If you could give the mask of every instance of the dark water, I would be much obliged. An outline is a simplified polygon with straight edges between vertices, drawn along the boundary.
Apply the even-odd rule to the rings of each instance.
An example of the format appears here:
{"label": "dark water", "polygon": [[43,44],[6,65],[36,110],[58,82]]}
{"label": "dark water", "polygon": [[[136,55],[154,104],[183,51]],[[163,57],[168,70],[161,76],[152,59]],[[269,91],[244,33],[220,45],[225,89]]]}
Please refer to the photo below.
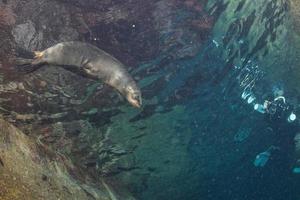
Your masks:
{"label": "dark water", "polygon": [[[0,51],[2,80],[0,87],[1,112],[5,119],[17,126],[31,137],[38,138],[46,134],[41,141],[59,153],[69,157],[78,169],[82,169],[96,184],[103,178],[109,180],[113,186],[120,182],[136,199],[147,200],[254,200],[296,200],[300,198],[298,173],[292,172],[299,164],[299,139],[294,139],[299,131],[299,123],[298,54],[298,33],[294,23],[298,20],[296,1],[271,0],[261,1],[235,0],[191,0],[181,1],[163,0],[150,2],[136,1],[44,1],[40,3],[28,0],[23,2],[1,1],[0,15],[4,20],[0,23],[3,46]],[[122,62],[141,88],[144,102],[142,109],[136,111],[115,91],[102,83],[80,77],[57,66],[44,67],[31,74],[19,74],[14,71],[14,57],[29,57],[32,50],[42,50],[62,41],[79,40],[93,44],[113,55]],[[267,153],[268,161],[261,166],[255,166],[255,158],[262,152]],[[261,113],[254,106],[263,106],[266,101],[270,102]],[[294,113],[297,119],[287,120]]]}

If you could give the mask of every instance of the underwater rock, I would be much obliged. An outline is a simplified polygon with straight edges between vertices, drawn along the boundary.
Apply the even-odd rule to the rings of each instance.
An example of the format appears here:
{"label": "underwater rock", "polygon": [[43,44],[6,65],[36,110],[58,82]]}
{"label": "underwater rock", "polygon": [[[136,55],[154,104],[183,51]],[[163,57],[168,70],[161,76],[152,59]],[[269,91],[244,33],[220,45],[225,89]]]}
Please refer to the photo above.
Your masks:
{"label": "underwater rock", "polygon": [[12,33],[15,39],[15,41],[18,45],[21,48],[25,50],[32,51],[38,49],[40,40],[43,40],[43,33],[41,32],[37,32],[32,21],[28,20],[26,23],[17,25],[13,28]]}
{"label": "underwater rock", "polygon": [[79,33],[76,31],[77,30],[71,27],[67,27],[63,29],[62,29],[60,34],[59,37],[59,41],[74,41],[78,40],[79,36]]}
{"label": "underwater rock", "polygon": [[0,24],[1,26],[4,25],[12,26],[13,25],[16,23],[16,15],[11,7],[6,5],[2,5],[0,2]]}
{"label": "underwater rock", "polygon": [[66,199],[95,200],[107,200],[111,199],[111,196],[120,196],[114,199],[135,199],[127,194],[127,197],[122,197],[119,193],[118,195],[107,187],[112,188],[106,184],[101,186],[101,184],[96,187],[87,181],[84,182],[77,180],[72,176],[69,173],[68,167],[70,167],[70,162],[67,166],[64,159],[50,159],[46,149],[44,149],[36,144],[34,140],[25,135],[19,130],[13,126],[1,119],[0,124],[0,198],[4,200],[22,200],[43,199],[54,200],[61,199],[68,200]]}

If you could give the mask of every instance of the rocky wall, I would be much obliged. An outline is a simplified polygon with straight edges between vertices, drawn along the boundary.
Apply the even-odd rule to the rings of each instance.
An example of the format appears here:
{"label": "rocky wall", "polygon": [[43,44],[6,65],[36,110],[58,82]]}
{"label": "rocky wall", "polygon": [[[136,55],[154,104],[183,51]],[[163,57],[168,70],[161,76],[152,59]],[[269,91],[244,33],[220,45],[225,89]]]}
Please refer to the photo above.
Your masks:
{"label": "rocky wall", "polygon": [[[1,87],[1,111],[6,120],[16,125],[25,133],[36,142],[41,151],[47,151],[46,155],[55,158],[66,157],[75,167],[66,169],[72,179],[81,180],[80,172],[84,171],[87,178],[99,188],[108,191],[109,198],[118,199],[131,198],[127,190],[139,198],[168,198],[178,188],[175,184],[176,178],[186,166],[186,149],[190,135],[189,131],[180,133],[181,127],[176,124],[186,120],[184,104],[193,94],[185,83],[197,66],[197,61],[191,66],[191,70],[183,76],[179,76],[186,68],[182,65],[197,54],[203,47],[213,23],[213,17],[207,15],[204,9],[205,2],[164,0],[160,1],[85,1],[84,5],[81,1],[38,1],[34,0],[14,1],[1,1],[1,12],[4,20],[1,24],[2,36],[8,50],[1,48],[1,60],[3,80]],[[82,40],[93,44],[109,52],[124,63],[142,88],[145,105],[142,110],[135,110],[127,105],[112,89],[100,83],[79,77],[56,66],[46,66],[31,74],[23,74],[16,71],[14,61],[18,56],[27,57],[33,56],[31,51],[44,49],[58,42],[71,40]],[[174,189],[162,193],[162,187],[170,188],[170,183]],[[91,190],[87,195],[93,194],[91,198],[97,198]]]}
{"label": "rocky wall", "polygon": [[24,200],[39,199],[56,199],[83,199],[89,200],[96,199],[100,200],[119,199],[135,199],[127,194],[115,193],[113,188],[112,188],[106,184],[104,179],[98,186],[94,184],[83,175],[80,180],[69,174],[70,168],[75,169],[75,168],[68,159],[61,154],[60,156],[53,154],[49,149],[41,148],[40,143],[27,136],[17,128],[1,119],[0,143],[0,183],[1,187],[0,192],[0,198],[4,200],[16,200],[20,199]]}

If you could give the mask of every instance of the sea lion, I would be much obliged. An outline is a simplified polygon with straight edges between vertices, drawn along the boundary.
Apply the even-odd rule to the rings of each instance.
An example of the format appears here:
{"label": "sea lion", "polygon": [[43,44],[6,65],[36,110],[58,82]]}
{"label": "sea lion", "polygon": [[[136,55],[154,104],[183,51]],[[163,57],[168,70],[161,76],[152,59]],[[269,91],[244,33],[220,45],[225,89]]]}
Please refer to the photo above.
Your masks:
{"label": "sea lion", "polygon": [[[70,42],[65,42],[59,43],[43,51],[34,51],[35,58],[29,63],[34,67],[34,71],[44,64],[50,64],[60,66],[68,70],[76,73],[83,76],[97,80],[100,80],[118,90],[128,101],[132,106],[140,108],[142,104],[141,92],[139,88],[134,80],[131,76],[126,70],[123,64],[114,57],[93,45],[82,42],[72,41]],[[28,63],[28,59],[24,61]]]}

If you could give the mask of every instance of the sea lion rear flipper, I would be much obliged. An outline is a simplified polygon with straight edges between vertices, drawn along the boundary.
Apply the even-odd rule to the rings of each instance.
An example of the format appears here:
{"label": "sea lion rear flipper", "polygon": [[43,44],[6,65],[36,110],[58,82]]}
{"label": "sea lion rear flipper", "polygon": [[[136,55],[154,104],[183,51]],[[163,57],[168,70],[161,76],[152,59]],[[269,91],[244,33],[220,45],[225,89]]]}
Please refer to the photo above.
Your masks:
{"label": "sea lion rear flipper", "polygon": [[40,51],[34,51],[34,60],[30,63],[33,65],[38,65],[43,63],[43,60],[42,60],[44,53]]}
{"label": "sea lion rear flipper", "polygon": [[18,72],[28,74],[26,73],[31,73],[35,71],[41,67],[43,66],[41,65],[33,65],[30,64],[26,65],[16,65],[15,68]]}
{"label": "sea lion rear flipper", "polygon": [[34,58],[37,59],[42,57],[44,53],[41,51],[35,51],[33,52],[34,54]]}
{"label": "sea lion rear flipper", "polygon": [[15,64],[18,66],[31,65],[31,64],[33,60],[33,59],[22,58],[18,57],[19,58],[15,58]]}
{"label": "sea lion rear flipper", "polygon": [[37,61],[37,64],[34,64],[35,60],[33,59],[20,58],[16,58],[15,61],[15,69],[19,72],[26,73],[30,73],[40,68],[43,65],[39,65]]}

